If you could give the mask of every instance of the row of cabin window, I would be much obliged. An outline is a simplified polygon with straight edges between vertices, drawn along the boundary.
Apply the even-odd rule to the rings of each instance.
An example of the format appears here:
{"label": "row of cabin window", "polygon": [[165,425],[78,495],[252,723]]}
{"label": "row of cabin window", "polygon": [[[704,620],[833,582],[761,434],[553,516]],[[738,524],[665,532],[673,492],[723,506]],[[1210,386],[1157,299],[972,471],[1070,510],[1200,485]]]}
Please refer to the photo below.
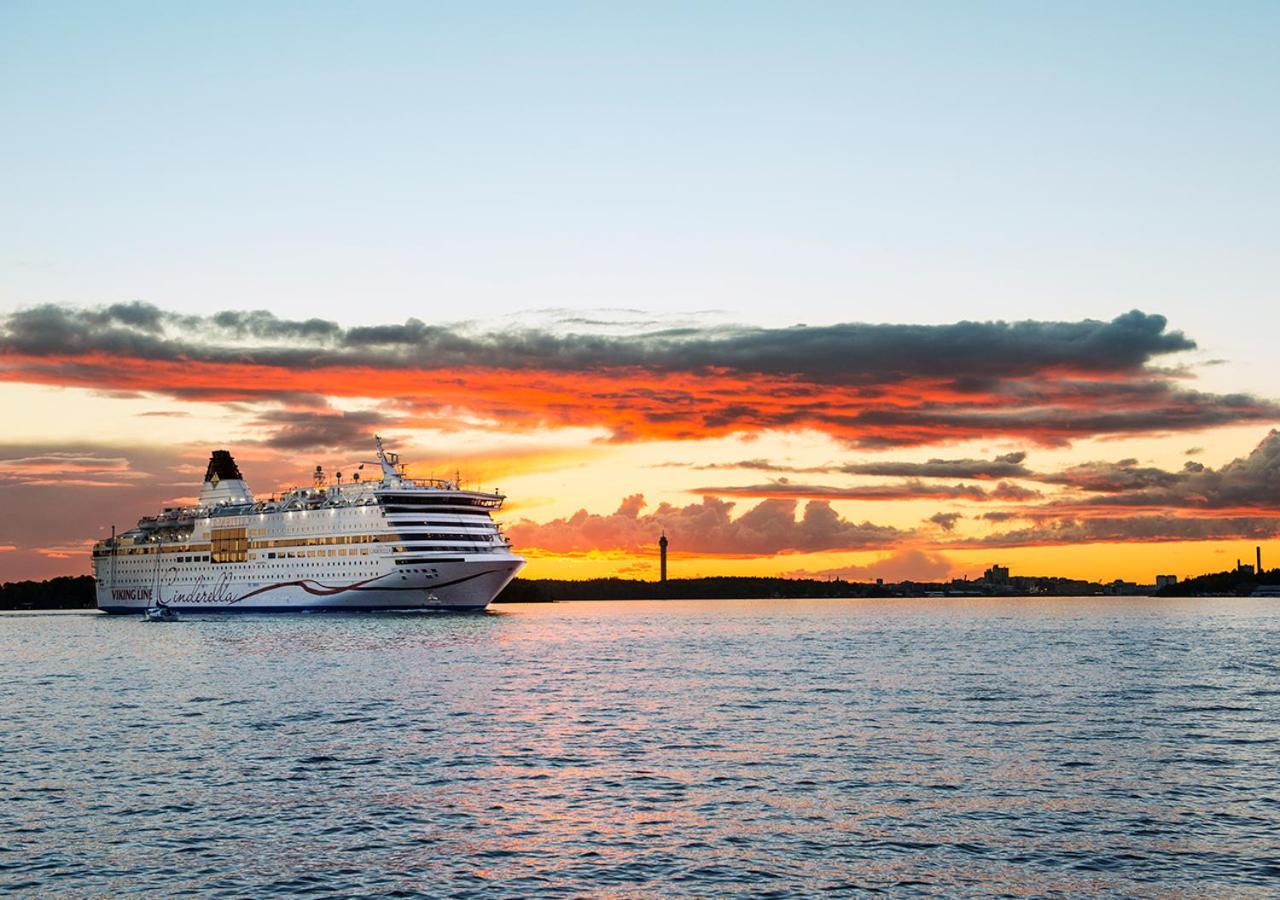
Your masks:
{"label": "row of cabin window", "polygon": [[[350,551],[343,550],[293,551],[270,552],[266,554],[265,559],[299,559],[316,557],[320,558],[333,557],[335,553],[339,556],[347,555],[356,556],[358,551],[353,547]],[[465,545],[461,546],[444,546],[411,548],[416,552],[464,551],[472,552],[476,549],[472,546]],[[410,552],[410,548],[403,546],[393,546],[388,549],[394,553],[403,553]],[[360,548],[359,555],[368,555],[368,548]],[[255,556],[250,559],[263,558],[260,556]]]}
{"label": "row of cabin window", "polygon": [[496,532],[484,533],[403,533],[400,540],[411,541],[445,540],[472,541],[479,543],[490,543],[496,536]]}
{"label": "row of cabin window", "polygon": [[[180,556],[175,559],[176,563],[199,562],[212,562],[219,563],[248,561],[247,549],[261,549],[269,544],[265,542],[248,543],[240,540],[216,540],[212,543],[210,555]],[[290,552],[268,553],[265,558],[272,559],[323,557],[357,555],[357,548],[346,549]],[[477,543],[492,543],[491,539],[483,535],[451,534],[407,534],[400,539],[407,541],[448,540],[473,541]],[[418,549],[458,551],[474,550],[474,545],[452,545]],[[164,548],[131,548],[121,554],[147,554],[167,552]],[[407,552],[403,544],[387,547],[389,552],[398,553]],[[282,542],[271,542],[271,546],[301,546],[302,542]],[[359,555],[368,555],[368,548],[359,549]],[[309,539],[305,542],[310,545],[313,540]]]}
{"label": "row of cabin window", "polygon": [[[169,553],[174,552],[176,548],[154,547],[131,547],[118,549],[116,555],[120,556],[139,555],[145,555],[157,553]],[[103,556],[108,556],[112,555],[109,550],[96,555]]]}
{"label": "row of cabin window", "polygon": [[[271,559],[327,557],[353,555],[368,555],[368,548],[360,548],[358,552],[354,547],[349,552],[346,548],[335,550],[318,550],[302,551],[270,552],[266,554],[265,559]],[[400,548],[392,548],[397,551]]]}
{"label": "row of cabin window", "polygon": [[258,541],[252,541],[249,546],[253,549],[288,547],[375,543],[386,543],[396,539],[396,534],[361,534],[359,535],[343,535],[324,537],[315,537]]}
{"label": "row of cabin window", "polygon": [[[370,522],[362,521],[347,523],[324,520],[314,520],[311,527],[303,527],[295,523],[290,526],[290,530],[299,531],[351,530],[369,527]],[[248,536],[252,538],[260,538],[281,531],[277,528],[247,528]]]}
{"label": "row of cabin window", "polygon": [[[396,513],[409,513],[413,512],[422,513],[428,504],[419,505],[415,504],[388,504],[383,507],[385,513],[391,514]],[[450,515],[469,516],[490,518],[490,511],[486,508],[459,508],[447,510]],[[445,510],[438,509],[431,512],[445,512]]]}

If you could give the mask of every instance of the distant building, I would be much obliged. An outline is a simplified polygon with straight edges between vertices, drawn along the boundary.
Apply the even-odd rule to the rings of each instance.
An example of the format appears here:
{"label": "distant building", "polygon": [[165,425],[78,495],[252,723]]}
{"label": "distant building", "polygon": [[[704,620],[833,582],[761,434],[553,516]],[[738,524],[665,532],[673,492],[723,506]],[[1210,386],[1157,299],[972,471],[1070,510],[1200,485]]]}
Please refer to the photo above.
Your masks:
{"label": "distant building", "polygon": [[1008,567],[1004,567],[994,563],[990,568],[984,570],[982,580],[988,583],[1004,585],[1009,583],[1010,573]]}
{"label": "distant building", "polygon": [[1176,575],[1157,575],[1155,579],[1155,586],[1158,589],[1177,584],[1178,579]]}
{"label": "distant building", "polygon": [[666,584],[667,579],[667,556],[668,540],[665,535],[665,530],[661,535],[658,543],[660,551],[660,583]]}

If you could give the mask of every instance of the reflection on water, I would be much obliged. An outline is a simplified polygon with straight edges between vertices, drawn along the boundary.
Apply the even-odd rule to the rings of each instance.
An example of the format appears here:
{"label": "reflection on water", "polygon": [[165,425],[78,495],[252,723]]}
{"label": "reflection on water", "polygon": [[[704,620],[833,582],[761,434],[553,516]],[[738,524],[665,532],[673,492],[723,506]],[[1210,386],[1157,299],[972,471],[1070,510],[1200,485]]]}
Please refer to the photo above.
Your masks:
{"label": "reflection on water", "polygon": [[299,892],[439,894],[444,884],[464,893],[712,893],[903,887],[925,892],[1265,892],[1279,885],[1280,605],[1275,600],[1121,601],[1050,600],[589,603],[501,607],[487,615],[212,616],[163,625],[93,614],[0,615],[0,888],[102,895],[141,888],[164,894],[190,890],[256,895]]}

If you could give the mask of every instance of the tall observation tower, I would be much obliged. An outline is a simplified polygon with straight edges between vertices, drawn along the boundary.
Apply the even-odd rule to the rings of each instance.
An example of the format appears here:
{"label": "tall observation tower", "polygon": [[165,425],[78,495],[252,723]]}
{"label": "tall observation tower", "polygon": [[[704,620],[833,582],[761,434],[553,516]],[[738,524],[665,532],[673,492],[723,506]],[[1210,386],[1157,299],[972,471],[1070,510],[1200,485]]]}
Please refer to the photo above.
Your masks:
{"label": "tall observation tower", "polygon": [[660,551],[660,583],[666,584],[667,579],[667,554],[668,540],[665,535],[665,529],[661,535],[658,544]]}

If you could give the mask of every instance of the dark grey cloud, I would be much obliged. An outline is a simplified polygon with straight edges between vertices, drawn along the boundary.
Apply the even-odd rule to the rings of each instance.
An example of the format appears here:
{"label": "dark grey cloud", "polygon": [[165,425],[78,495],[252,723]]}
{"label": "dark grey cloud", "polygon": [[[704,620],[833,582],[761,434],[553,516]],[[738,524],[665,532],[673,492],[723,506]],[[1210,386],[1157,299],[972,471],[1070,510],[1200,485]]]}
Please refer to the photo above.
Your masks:
{"label": "dark grey cloud", "polygon": [[1012,482],[1001,481],[990,491],[989,496],[992,500],[1014,503],[1020,503],[1041,498],[1043,496],[1041,492],[1036,490],[1027,488]]}
{"label": "dark grey cloud", "polygon": [[1159,542],[1217,540],[1264,540],[1280,536],[1280,518],[1257,517],[1181,518],[1164,515],[1075,518],[1063,518],[1039,522],[1027,528],[1008,531],[977,538],[946,542],[943,546],[950,548],[1013,547],[1106,543]]}
{"label": "dark grey cloud", "polygon": [[[393,325],[354,327],[346,331],[345,342],[348,346],[355,347],[396,345],[405,346],[414,346],[432,343],[437,344],[448,342],[454,337],[447,329],[428,326],[419,320],[411,318],[403,324]],[[463,349],[463,343],[454,343],[455,349]]]}
{"label": "dark grey cloud", "polygon": [[[96,320],[101,325],[118,324],[153,333],[159,333],[162,329],[165,315],[158,307],[138,301],[127,303],[110,305],[96,313]],[[89,314],[92,318],[95,314],[91,312]]]}
{"label": "dark grey cloud", "polygon": [[1006,510],[1001,510],[997,511],[992,511],[984,513],[978,518],[985,520],[995,522],[1003,522],[1024,517],[1024,513]]}
{"label": "dark grey cloud", "polygon": [[[958,390],[984,390],[995,381],[1049,371],[1107,374],[1135,372],[1157,357],[1196,347],[1181,331],[1168,331],[1165,317],[1133,311],[1108,322],[963,322],[947,325],[846,324],[772,329],[734,326],[677,328],[627,337],[598,334],[560,334],[532,329],[506,329],[499,333],[477,334],[411,319],[402,324],[345,328],[325,319],[284,320],[267,311],[222,311],[207,317],[183,316],[137,302],[90,310],[46,305],[15,311],[0,319],[0,351],[40,356],[90,352],[127,352],[142,358],[248,362],[289,367],[348,364],[397,367],[409,364],[434,368],[470,365],[509,369],[577,370],[625,367],[675,371],[718,369],[785,376],[800,375],[825,384],[880,384],[924,378],[946,379]],[[267,346],[243,343],[244,338],[281,343]]]}
{"label": "dark grey cloud", "polygon": [[[308,411],[331,412],[332,408],[329,399],[323,394],[305,391],[276,391],[271,394],[271,400],[286,409],[294,411]],[[227,404],[233,408],[239,408],[247,412],[257,408],[253,402],[239,403],[232,402]]]}
{"label": "dark grey cloud", "polygon": [[851,430],[860,430],[868,435],[854,442],[869,449],[926,443],[929,436],[955,435],[970,436],[993,435],[1020,436],[1045,446],[1064,445],[1084,436],[1159,433],[1204,429],[1243,422],[1280,420],[1280,405],[1245,394],[1216,395],[1186,390],[1174,390],[1165,384],[1162,403],[1135,408],[1114,407],[1100,399],[1096,406],[989,410],[948,407],[880,408],[839,420]]}
{"label": "dark grey cloud", "polygon": [[951,485],[913,479],[885,484],[834,486],[793,482],[785,477],[765,484],[722,486],[708,486],[696,488],[692,492],[707,496],[817,498],[829,500],[881,501],[900,500],[938,500],[999,501],[1009,503],[1022,503],[1042,498],[1041,492],[1021,486],[1012,482],[1002,481],[992,488],[961,482]]}
{"label": "dark grey cloud", "polygon": [[1128,458],[1115,461],[1092,461],[1072,466],[1059,472],[1039,475],[1037,480],[1045,483],[1065,486],[1085,491],[1103,493],[1116,493],[1175,484],[1179,479],[1179,473],[1170,472],[1154,467],[1139,467],[1137,459]]}
{"label": "dark grey cloud", "polygon": [[954,478],[991,479],[1030,476],[1032,472],[1023,464],[1026,457],[1026,452],[1014,452],[997,457],[992,460],[960,459],[931,459],[924,463],[885,461],[842,465],[841,470],[849,474],[919,478]]}
{"label": "dark grey cloud", "polygon": [[259,420],[260,425],[274,430],[262,443],[281,450],[341,449],[357,450],[369,447],[376,428],[391,421],[388,417],[373,411],[329,411],[284,410],[274,412]]}
{"label": "dark grey cloud", "polygon": [[964,517],[962,514],[953,512],[939,512],[930,517],[928,521],[936,525],[944,531],[949,532],[953,531],[958,521]]}
{"label": "dark grey cloud", "polygon": [[817,498],[829,500],[864,500],[868,501],[924,499],[983,501],[990,496],[984,487],[967,484],[943,485],[914,481],[886,484],[846,486],[833,486],[796,483],[781,479],[765,484],[734,486],[710,486],[696,488],[691,492],[706,496]]}
{"label": "dark grey cloud", "polygon": [[1132,460],[1123,460],[1117,464],[1093,463],[1086,467],[1073,467],[1062,473],[1066,476],[1085,468],[1085,475],[1074,484],[1087,490],[1105,492],[1101,495],[1075,501],[1065,501],[1057,506],[1068,508],[1081,506],[1098,507],[1158,508],[1212,511],[1233,510],[1280,515],[1280,432],[1273,430],[1245,457],[1238,458],[1216,470],[1195,462],[1189,462],[1179,472],[1137,467]]}
{"label": "dark grey cloud", "polygon": [[695,471],[738,470],[747,470],[794,474],[812,474],[838,472],[840,469],[830,466],[800,467],[777,463],[761,458],[720,463],[696,464],[681,462],[668,462],[653,464],[647,468],[683,468]]}
{"label": "dark grey cloud", "polygon": [[1133,371],[1157,356],[1195,348],[1195,344],[1179,331],[1167,332],[1165,317],[1134,311],[1107,322],[962,322],[950,325],[878,325],[856,324],[778,329],[736,329],[711,339],[702,335],[677,341],[653,340],[639,355],[636,364],[674,350],[696,366],[714,366],[776,374],[810,374],[830,383],[873,383],[922,377],[1008,378],[1017,373],[1029,374],[1051,369],[1094,372]]}
{"label": "dark grey cloud", "polygon": [[[300,340],[327,343],[341,340],[344,334],[343,330],[337,323],[317,318],[302,320],[283,320],[266,310],[244,311],[224,311],[213,314],[209,320],[216,328],[229,335],[239,338],[253,338],[263,340]],[[199,328],[200,322],[196,319],[194,327]],[[186,320],[188,325],[192,324],[190,320]]]}
{"label": "dark grey cloud", "polygon": [[773,463],[767,460],[758,458],[726,463],[698,465],[690,467],[695,470],[710,470],[739,469],[772,472],[801,473],[816,473],[832,471],[827,467],[799,467]]}

